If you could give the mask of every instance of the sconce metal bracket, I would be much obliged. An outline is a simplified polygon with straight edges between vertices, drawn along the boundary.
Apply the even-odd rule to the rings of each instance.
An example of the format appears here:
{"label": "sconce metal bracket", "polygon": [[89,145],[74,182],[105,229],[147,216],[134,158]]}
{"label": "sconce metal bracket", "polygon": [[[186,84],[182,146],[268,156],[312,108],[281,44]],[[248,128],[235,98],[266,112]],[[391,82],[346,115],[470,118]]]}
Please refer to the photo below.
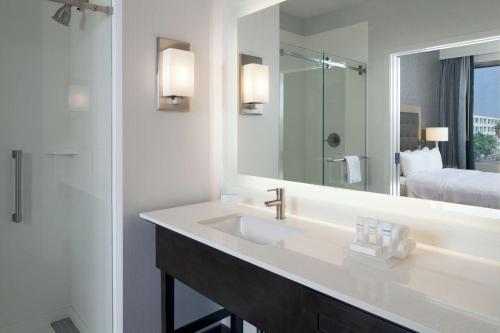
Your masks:
{"label": "sconce metal bracket", "polygon": [[157,99],[157,110],[162,111],[190,111],[190,102],[189,98],[182,98],[173,103],[171,98],[160,96],[163,89],[162,84],[162,70],[161,51],[169,48],[173,48],[181,50],[190,51],[190,44],[185,42],[178,41],[166,38],[158,37],[157,40],[156,75]]}
{"label": "sconce metal bracket", "polygon": [[242,92],[242,66],[249,64],[263,64],[263,59],[259,57],[245,54],[242,53],[239,60],[240,62],[239,66],[240,70],[240,80],[239,78],[240,86],[240,113],[243,115],[263,115],[263,106],[261,105],[253,104],[251,105],[243,103]]}

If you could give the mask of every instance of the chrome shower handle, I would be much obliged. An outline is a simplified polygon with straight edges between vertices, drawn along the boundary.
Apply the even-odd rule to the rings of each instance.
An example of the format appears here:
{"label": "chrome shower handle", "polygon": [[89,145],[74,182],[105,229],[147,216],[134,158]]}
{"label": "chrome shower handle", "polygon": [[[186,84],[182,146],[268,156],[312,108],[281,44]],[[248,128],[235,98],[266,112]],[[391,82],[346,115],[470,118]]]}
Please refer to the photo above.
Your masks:
{"label": "chrome shower handle", "polygon": [[12,221],[16,223],[22,222],[22,158],[23,154],[22,150],[12,150],[12,157],[15,161],[15,191],[14,195],[15,207],[15,211],[12,215]]}

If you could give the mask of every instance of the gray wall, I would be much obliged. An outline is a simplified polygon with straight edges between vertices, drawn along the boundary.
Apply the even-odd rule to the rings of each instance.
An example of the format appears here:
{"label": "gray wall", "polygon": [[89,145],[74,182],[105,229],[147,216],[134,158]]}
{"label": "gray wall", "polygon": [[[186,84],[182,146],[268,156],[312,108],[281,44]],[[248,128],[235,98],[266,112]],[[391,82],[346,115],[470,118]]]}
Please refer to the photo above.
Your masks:
{"label": "gray wall", "polygon": [[420,106],[422,111],[421,116],[421,125],[422,129],[439,126],[439,93],[440,71],[440,64],[439,51],[428,52],[404,56],[400,59],[401,69],[400,75],[401,81],[401,86],[400,99],[402,105],[409,105]]}
{"label": "gray wall", "polygon": [[[123,86],[124,158],[123,162],[124,238],[124,333],[146,332],[150,333],[161,332],[160,274],[155,265],[154,226],[138,218],[138,212],[171,207],[210,200],[217,191],[211,181],[211,156],[212,144],[210,98],[210,23],[211,1],[189,0],[178,1],[172,0],[123,0]],[[157,35],[190,42],[196,58],[196,77],[195,96],[191,101],[191,112],[157,112],[155,106],[155,56]],[[177,285],[176,291],[180,295],[176,313],[176,321],[178,325],[206,314],[216,306],[185,287]]]}

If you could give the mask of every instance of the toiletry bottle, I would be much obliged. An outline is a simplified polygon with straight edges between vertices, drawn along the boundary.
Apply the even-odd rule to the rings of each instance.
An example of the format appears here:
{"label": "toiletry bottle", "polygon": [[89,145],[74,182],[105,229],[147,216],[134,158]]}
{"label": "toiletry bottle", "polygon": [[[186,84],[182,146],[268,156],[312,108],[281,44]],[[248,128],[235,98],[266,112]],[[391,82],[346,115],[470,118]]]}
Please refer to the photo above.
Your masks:
{"label": "toiletry bottle", "polygon": [[374,220],[372,220],[369,222],[368,233],[368,241],[373,244],[378,244],[378,221]]}
{"label": "toiletry bottle", "polygon": [[393,246],[392,237],[392,224],[387,222],[384,222],[382,226],[382,241],[383,249],[386,251],[391,251]]}
{"label": "toiletry bottle", "polygon": [[356,221],[356,241],[361,242],[367,241],[366,240],[365,225],[364,220],[358,217]]}

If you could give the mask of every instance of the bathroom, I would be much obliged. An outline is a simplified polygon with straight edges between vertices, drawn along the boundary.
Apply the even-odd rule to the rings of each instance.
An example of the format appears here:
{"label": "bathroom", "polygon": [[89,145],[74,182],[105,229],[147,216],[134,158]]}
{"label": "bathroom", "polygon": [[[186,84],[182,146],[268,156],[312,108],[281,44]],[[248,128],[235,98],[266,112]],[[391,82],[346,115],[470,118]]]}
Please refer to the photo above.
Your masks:
{"label": "bathroom", "polygon": [[[488,0],[284,0],[0,0],[0,213],[0,333],[319,332],[500,332],[500,186],[496,164],[500,159],[499,112],[500,24],[500,2]],[[178,59],[187,69],[178,83],[169,71]],[[431,160],[441,168],[423,170]],[[455,95],[448,90],[456,85],[464,89]]]}

